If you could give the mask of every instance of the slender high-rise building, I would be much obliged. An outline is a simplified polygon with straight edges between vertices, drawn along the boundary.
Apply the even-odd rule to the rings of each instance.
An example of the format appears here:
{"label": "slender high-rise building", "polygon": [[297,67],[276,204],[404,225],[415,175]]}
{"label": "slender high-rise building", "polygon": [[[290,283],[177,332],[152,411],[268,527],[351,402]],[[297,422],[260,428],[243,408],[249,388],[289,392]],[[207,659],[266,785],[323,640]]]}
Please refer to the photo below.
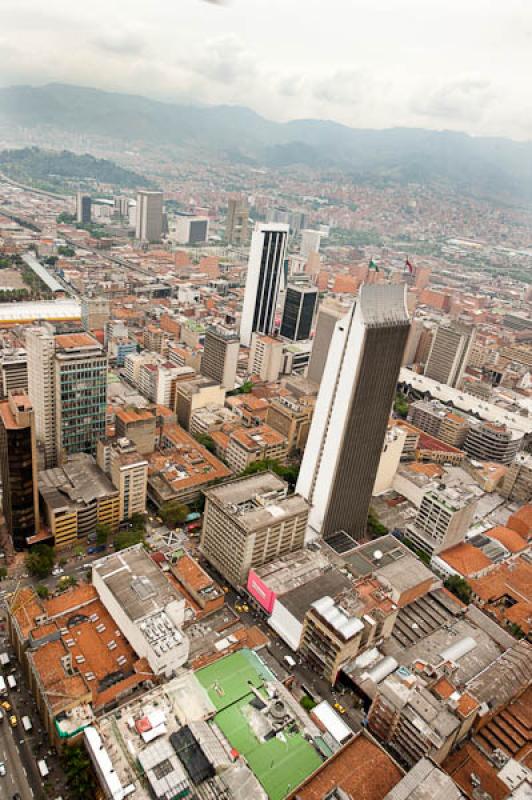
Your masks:
{"label": "slender high-rise building", "polygon": [[7,528],[11,536],[15,550],[20,551],[27,548],[27,539],[35,535],[39,528],[39,509],[37,479],[37,461],[33,411],[30,399],[24,390],[9,393],[8,399],[0,403],[0,470],[2,482],[2,504]]}
{"label": "slender high-rise building", "polygon": [[289,284],[287,288],[280,332],[281,336],[292,341],[306,340],[310,338],[311,328],[318,296],[317,287],[293,284]]}
{"label": "slender high-rise building", "polygon": [[246,200],[242,198],[230,198],[228,202],[228,207],[226,227],[226,239],[229,244],[233,244],[237,246],[241,246],[246,244],[248,238],[249,216],[249,208]]}
{"label": "slender high-rise building", "polygon": [[253,232],[250,250],[240,331],[240,338],[243,345],[250,347],[252,333],[257,332],[262,334],[271,335],[274,329],[275,315],[283,273],[289,230],[289,225],[278,223],[259,223]]}
{"label": "slender high-rise building", "polygon": [[54,359],[55,347],[53,326],[45,322],[42,326],[31,328],[26,331],[26,343],[28,367],[28,393],[32,402],[35,419],[35,431],[38,444],[43,457],[43,467],[50,468],[56,465],[55,411],[54,390]]}
{"label": "slender high-rise building", "polygon": [[92,204],[91,197],[79,191],[76,198],[76,219],[78,223],[87,224],[91,222],[91,208]]}
{"label": "slender high-rise building", "polygon": [[136,215],[136,238],[143,242],[153,243],[160,242],[163,229],[163,193],[159,191],[147,191],[143,190],[138,192],[137,198]]}
{"label": "slender high-rise building", "polygon": [[404,285],[375,284],[362,286],[357,300],[347,315],[335,325],[297,485],[297,492],[307,499],[311,507],[307,537],[311,539],[321,536],[329,540],[343,532],[344,542],[359,541],[365,537],[368,511],[382,450],[404,350],[410,327],[410,321],[406,305],[406,289]]}

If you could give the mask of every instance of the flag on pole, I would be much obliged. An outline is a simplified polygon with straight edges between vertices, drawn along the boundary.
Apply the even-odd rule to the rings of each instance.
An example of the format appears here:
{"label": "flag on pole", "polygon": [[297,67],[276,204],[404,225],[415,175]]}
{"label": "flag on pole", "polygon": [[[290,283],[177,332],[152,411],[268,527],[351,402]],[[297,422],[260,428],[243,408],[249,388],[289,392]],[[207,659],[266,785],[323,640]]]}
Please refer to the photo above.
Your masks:
{"label": "flag on pole", "polygon": [[380,272],[380,270],[373,258],[371,258],[369,263],[369,267],[370,271],[372,269],[376,271],[376,272]]}
{"label": "flag on pole", "polygon": [[413,274],[414,270],[414,266],[407,256],[406,258],[405,263],[405,269],[408,269],[409,273],[412,274]]}

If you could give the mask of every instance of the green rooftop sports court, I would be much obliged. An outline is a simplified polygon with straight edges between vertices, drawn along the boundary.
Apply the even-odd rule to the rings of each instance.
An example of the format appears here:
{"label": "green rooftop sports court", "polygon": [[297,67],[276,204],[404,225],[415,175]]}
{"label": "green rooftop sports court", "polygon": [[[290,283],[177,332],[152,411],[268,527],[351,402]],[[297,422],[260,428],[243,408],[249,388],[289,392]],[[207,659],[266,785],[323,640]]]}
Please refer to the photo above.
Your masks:
{"label": "green rooftop sports court", "polygon": [[211,701],[217,710],[215,721],[234,748],[245,757],[250,767],[264,788],[271,800],[281,800],[323,762],[318,754],[295,727],[285,729],[280,735],[263,742],[255,734],[247,718],[255,695],[249,688],[254,686],[262,697],[267,698],[264,681],[276,681],[273,675],[253,651],[241,650],[218,661],[196,672],[196,677],[207,692]]}

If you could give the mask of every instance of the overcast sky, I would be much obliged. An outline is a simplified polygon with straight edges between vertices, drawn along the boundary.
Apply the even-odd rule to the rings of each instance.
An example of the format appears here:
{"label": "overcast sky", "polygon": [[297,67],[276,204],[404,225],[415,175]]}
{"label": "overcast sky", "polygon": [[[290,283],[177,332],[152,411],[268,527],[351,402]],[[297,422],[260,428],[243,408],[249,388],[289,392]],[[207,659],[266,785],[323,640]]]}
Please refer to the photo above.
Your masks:
{"label": "overcast sky", "polygon": [[476,134],[500,135],[532,140],[532,0],[225,0],[224,4],[195,0],[0,0],[0,85],[58,81],[147,95],[158,99],[217,104],[224,103],[245,105],[268,117],[280,120],[304,117],[330,118],[357,127],[413,126],[462,130]]}

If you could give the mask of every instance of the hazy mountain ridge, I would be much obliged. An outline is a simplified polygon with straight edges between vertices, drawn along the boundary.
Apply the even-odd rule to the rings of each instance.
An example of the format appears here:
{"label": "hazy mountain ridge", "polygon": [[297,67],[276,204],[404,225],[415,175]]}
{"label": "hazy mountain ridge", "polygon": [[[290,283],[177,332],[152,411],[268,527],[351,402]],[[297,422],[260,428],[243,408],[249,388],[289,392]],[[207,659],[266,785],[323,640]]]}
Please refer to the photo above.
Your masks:
{"label": "hazy mountain ridge", "polygon": [[519,201],[532,199],[532,142],[521,143],[501,138],[473,137],[463,133],[417,129],[393,128],[382,130],[356,129],[330,121],[308,119],[279,123],[264,118],[247,108],[236,106],[199,107],[164,103],[139,96],[105,92],[100,90],[60,84],[50,84],[42,87],[15,86],[0,90],[0,121],[32,128],[45,125],[69,132],[104,136],[126,142],[142,141],[148,145],[161,145],[196,150],[260,165],[282,167],[300,163],[320,167],[339,167],[355,180],[404,181],[426,182],[443,181],[465,193],[504,195]]}
{"label": "hazy mountain ridge", "polygon": [[0,151],[0,171],[12,179],[42,188],[62,191],[68,181],[79,180],[82,184],[87,178],[124,188],[147,187],[151,185],[145,177],[131,170],[123,168],[112,161],[95,157],[88,154],[78,155],[66,150],[52,151],[35,147],[30,148],[12,149]]}

